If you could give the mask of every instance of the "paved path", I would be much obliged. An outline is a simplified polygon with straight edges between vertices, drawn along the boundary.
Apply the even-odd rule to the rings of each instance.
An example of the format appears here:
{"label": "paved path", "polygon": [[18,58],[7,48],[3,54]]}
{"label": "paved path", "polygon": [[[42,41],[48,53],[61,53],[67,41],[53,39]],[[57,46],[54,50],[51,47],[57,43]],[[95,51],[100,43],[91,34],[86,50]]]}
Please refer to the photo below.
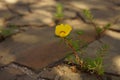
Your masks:
{"label": "paved path", "polygon": [[[34,70],[38,72],[44,67],[56,61],[57,61],[65,56],[69,50],[70,49],[66,48],[64,44],[60,43],[60,40],[54,37],[54,28],[55,24],[53,18],[54,14],[56,11],[56,3],[60,2],[61,3],[63,4],[64,8],[64,13],[65,19],[61,22],[70,24],[73,28],[74,29],[72,33],[74,34],[73,37],[78,39],[82,39],[88,42],[95,41],[92,44],[90,44],[87,51],[93,53],[94,48],[96,48],[100,46],[99,42],[95,40],[95,33],[94,29],[91,25],[84,22],[81,18],[81,15],[84,19],[82,12],[83,9],[90,9],[96,20],[96,23],[102,26],[103,25],[109,22],[112,23],[116,20],[115,25],[112,26],[110,30],[106,32],[106,36],[100,39],[105,43],[109,43],[111,48],[107,57],[105,57],[105,70],[120,74],[120,64],[119,66],[120,60],[120,52],[119,48],[120,42],[120,36],[119,38],[120,32],[120,18],[119,20],[120,14],[120,1],[110,0],[105,1],[103,0],[72,0],[68,1],[62,0],[28,0],[30,1],[24,0],[0,0],[0,29],[2,26],[2,28],[10,24],[19,26],[20,29],[24,29],[24,30],[16,34],[11,36],[2,42],[0,44],[0,66],[11,66],[12,63],[12,70],[11,67],[8,67],[8,69],[3,69],[0,73],[1,74],[0,79],[9,80],[7,79],[15,80],[17,75],[21,79],[16,79],[19,80],[25,78],[25,80],[32,80],[36,79],[37,76],[33,76],[38,74],[34,73],[33,72],[32,78],[27,74],[23,73],[26,71],[21,72],[13,69],[13,65],[22,66],[27,66],[27,68],[31,68],[30,70]],[[75,30],[84,30],[84,34],[80,36],[76,35],[75,34]],[[6,79],[2,76],[4,76],[7,75]],[[28,69],[28,73],[30,73],[29,69]],[[92,55],[91,53],[90,56]]]}

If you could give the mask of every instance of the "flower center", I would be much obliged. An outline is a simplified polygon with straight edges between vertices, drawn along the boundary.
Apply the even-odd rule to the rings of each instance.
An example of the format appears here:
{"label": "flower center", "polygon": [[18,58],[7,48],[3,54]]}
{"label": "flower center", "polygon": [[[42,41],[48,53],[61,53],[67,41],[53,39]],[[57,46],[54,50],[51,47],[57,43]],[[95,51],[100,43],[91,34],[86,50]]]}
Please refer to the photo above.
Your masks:
{"label": "flower center", "polygon": [[67,32],[63,31],[60,31],[60,34],[65,34]]}

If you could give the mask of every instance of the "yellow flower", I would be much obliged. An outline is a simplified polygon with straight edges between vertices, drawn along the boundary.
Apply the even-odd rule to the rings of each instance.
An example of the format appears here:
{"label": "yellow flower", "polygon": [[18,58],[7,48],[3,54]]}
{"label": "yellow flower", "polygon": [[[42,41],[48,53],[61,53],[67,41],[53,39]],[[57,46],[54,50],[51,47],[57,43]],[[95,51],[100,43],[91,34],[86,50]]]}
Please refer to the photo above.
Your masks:
{"label": "yellow flower", "polygon": [[64,37],[68,36],[72,29],[73,28],[69,25],[67,24],[59,24],[61,25],[57,25],[55,30],[55,34],[60,37]]}

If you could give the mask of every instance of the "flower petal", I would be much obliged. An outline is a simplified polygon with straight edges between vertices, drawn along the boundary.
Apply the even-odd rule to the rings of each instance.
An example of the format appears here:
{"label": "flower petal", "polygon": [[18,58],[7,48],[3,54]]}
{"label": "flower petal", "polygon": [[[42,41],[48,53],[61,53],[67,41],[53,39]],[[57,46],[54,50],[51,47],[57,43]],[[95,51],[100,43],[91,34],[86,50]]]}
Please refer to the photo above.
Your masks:
{"label": "flower petal", "polygon": [[[67,37],[65,36],[69,35],[70,31],[71,33],[72,27],[70,25],[66,24],[59,24],[61,25],[57,25],[55,30],[55,34],[58,36],[63,37]],[[65,33],[60,33],[63,32]]]}

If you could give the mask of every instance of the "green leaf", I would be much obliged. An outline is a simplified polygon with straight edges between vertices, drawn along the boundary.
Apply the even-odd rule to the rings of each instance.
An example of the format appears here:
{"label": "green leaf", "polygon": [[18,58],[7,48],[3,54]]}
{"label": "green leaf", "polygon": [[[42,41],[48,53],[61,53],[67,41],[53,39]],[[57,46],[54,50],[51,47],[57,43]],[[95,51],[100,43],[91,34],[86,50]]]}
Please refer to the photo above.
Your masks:
{"label": "green leaf", "polygon": [[84,31],[83,30],[79,30],[75,32],[79,35],[85,34],[84,33]]}
{"label": "green leaf", "polygon": [[102,67],[98,72],[97,70],[98,75],[103,75],[104,73],[104,69]]}
{"label": "green leaf", "polygon": [[103,59],[101,57],[97,57],[95,58],[88,58],[84,59],[84,69],[87,69],[89,71],[97,72],[97,74],[102,75],[104,73],[103,64]]}
{"label": "green leaf", "polygon": [[99,56],[103,57],[103,54],[104,56],[107,52],[109,48],[110,47],[106,44],[105,44],[101,46],[97,51],[96,53],[98,57]]}
{"label": "green leaf", "polygon": [[94,61],[95,60],[91,58],[87,58],[84,60],[85,66],[88,70],[94,70],[95,66]]}
{"label": "green leaf", "polygon": [[58,2],[56,9],[55,17],[59,19],[64,17],[63,10],[63,5],[59,3]]}
{"label": "green leaf", "polygon": [[97,26],[96,31],[99,35],[103,30],[102,28],[98,27]]}
{"label": "green leaf", "polygon": [[111,26],[111,24],[110,23],[106,24],[103,28],[105,29],[109,29]]}
{"label": "green leaf", "polygon": [[9,25],[7,26],[9,27],[0,29],[1,36],[2,34],[4,37],[9,36],[15,32],[16,29],[17,31],[18,27],[15,25]]}
{"label": "green leaf", "polygon": [[12,33],[13,32],[9,29],[2,29],[1,32],[2,35],[6,37],[7,36],[11,35]]}
{"label": "green leaf", "polygon": [[73,40],[75,41],[71,40],[69,41],[77,52],[78,50],[79,52],[80,46],[80,41],[78,40]]}
{"label": "green leaf", "polygon": [[66,56],[65,60],[70,62],[71,63],[77,63],[75,56],[71,54],[70,54]]}
{"label": "green leaf", "polygon": [[93,18],[93,16],[91,12],[90,11],[90,10],[85,9],[84,8],[83,13],[87,19],[88,18],[90,20],[94,19]]}
{"label": "green leaf", "polygon": [[95,57],[94,63],[96,66],[96,67],[103,64],[101,63],[103,62],[101,57],[97,57],[96,59]]}
{"label": "green leaf", "polygon": [[60,3],[58,3],[57,6],[57,13],[62,13],[63,11],[63,5]]}

